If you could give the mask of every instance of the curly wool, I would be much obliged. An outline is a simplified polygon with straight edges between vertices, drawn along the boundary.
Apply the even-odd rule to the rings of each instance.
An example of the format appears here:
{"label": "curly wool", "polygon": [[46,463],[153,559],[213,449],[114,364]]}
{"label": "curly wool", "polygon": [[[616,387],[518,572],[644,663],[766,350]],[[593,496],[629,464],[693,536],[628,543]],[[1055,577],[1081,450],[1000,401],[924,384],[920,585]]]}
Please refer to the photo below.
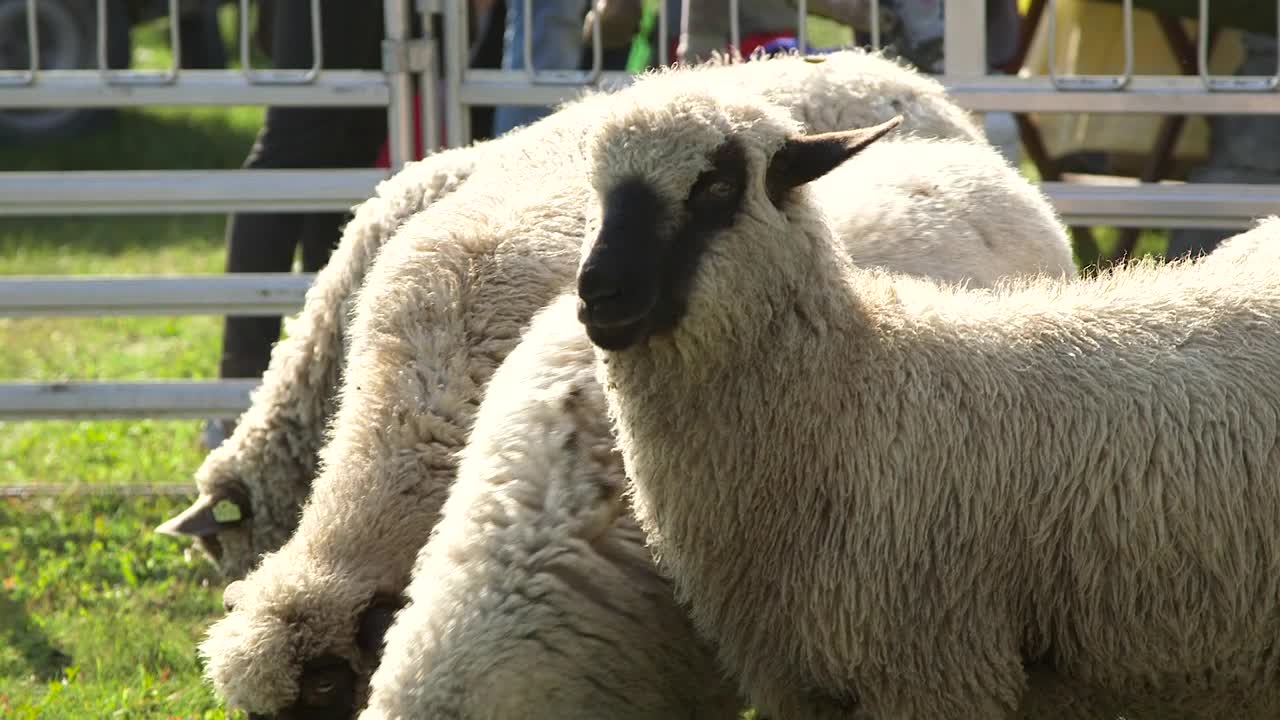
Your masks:
{"label": "curly wool", "polygon": [[[738,215],[697,268],[686,313],[669,336],[654,336],[621,350],[597,349],[599,368],[642,525],[701,629],[762,708],[783,717],[1000,718],[1015,714],[1028,685],[1024,662],[1049,668],[1091,696],[1093,706],[1130,717],[1276,717],[1280,580],[1278,411],[1280,400],[1280,265],[1263,262],[1138,264],[1067,284],[1040,278],[976,293],[852,265],[840,254],[802,187],[782,210]],[[794,122],[740,96],[681,94],[679,134],[663,107],[620,107],[592,141],[594,183],[601,196],[660,148],[683,157],[705,157],[728,133],[748,148],[751,207],[766,206],[759,180],[766,159],[798,130]],[[1280,235],[1280,221],[1259,230]]]}
{"label": "curly wool", "polygon": [[[673,717],[736,718],[742,705],[733,683],[719,669],[712,649],[697,636],[667,581],[657,569],[628,506],[619,498],[626,482],[596,375],[593,349],[577,321],[563,322],[565,295],[541,311],[488,383],[439,524],[417,557],[406,605],[391,628],[362,720],[422,717],[610,718],[644,720]],[[996,149],[967,142],[910,140],[894,143],[872,161],[892,172],[836,171],[814,183],[814,192],[854,263],[985,287],[1012,277],[1042,274],[1075,276],[1066,234],[1043,195],[1005,163]],[[939,242],[951,227],[950,242]]]}

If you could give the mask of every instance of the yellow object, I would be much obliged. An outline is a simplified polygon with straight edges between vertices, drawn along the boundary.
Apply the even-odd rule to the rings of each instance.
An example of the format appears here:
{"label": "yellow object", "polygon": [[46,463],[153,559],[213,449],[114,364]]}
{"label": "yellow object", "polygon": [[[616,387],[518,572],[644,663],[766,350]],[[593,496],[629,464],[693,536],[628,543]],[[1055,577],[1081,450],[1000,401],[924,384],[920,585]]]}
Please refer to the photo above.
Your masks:
{"label": "yellow object", "polygon": [[[1052,156],[1083,151],[1101,151],[1110,155],[1113,171],[1137,175],[1153,145],[1161,117],[1157,115],[1082,114],[1038,114],[1034,116]],[[1120,5],[1082,0],[1057,0],[1056,70],[1060,74],[1120,74],[1124,65],[1123,15]],[[1133,28],[1135,48],[1134,75],[1178,75],[1182,73],[1153,13],[1135,8]],[[1203,117],[1190,117],[1175,148],[1175,164],[1182,168],[1204,161],[1208,148],[1208,126]],[[1229,76],[1244,59],[1243,36],[1240,30],[1221,30],[1209,59],[1211,72]],[[1043,16],[1027,55],[1024,71],[1039,75],[1048,75],[1048,15]],[[1182,25],[1193,42],[1196,37],[1196,21],[1184,20]]]}

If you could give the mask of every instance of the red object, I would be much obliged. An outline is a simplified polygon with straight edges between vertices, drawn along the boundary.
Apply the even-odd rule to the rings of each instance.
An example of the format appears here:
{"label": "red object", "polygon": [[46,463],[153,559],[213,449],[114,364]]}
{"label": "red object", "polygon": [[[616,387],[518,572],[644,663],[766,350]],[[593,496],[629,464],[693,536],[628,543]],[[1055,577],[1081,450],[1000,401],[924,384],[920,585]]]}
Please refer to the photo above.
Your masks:
{"label": "red object", "polygon": [[[415,93],[413,100],[414,157],[410,160],[421,159],[424,155],[424,144],[421,111],[421,97]],[[374,167],[390,169],[389,154],[389,141],[384,141],[380,149],[378,157]],[[441,118],[441,132],[439,137],[445,137],[443,117]]]}

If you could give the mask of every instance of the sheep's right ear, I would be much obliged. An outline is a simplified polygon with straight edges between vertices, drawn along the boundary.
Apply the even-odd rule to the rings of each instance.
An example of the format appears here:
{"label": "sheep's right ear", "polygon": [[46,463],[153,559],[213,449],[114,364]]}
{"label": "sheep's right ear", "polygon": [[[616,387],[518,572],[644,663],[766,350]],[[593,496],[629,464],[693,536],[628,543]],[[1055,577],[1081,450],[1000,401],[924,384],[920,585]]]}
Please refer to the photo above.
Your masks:
{"label": "sheep's right ear", "polygon": [[903,122],[903,116],[899,115],[883,123],[870,127],[801,136],[790,139],[771,158],[766,174],[766,187],[770,198],[778,204],[788,191],[825,175],[869,145],[896,128]]}

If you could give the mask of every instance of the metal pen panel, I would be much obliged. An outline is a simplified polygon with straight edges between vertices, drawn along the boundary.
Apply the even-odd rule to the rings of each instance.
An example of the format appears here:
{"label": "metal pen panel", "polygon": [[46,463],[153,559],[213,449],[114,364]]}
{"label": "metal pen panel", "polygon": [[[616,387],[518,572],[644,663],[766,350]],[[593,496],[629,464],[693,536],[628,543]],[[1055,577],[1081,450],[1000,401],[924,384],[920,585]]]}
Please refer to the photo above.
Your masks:
{"label": "metal pen panel", "polygon": [[170,45],[172,57],[169,70],[158,72],[152,71],[118,70],[110,69],[108,59],[107,0],[97,0],[97,56],[98,70],[103,82],[109,85],[135,86],[142,85],[170,85],[178,78],[180,71],[181,45],[179,0],[168,0],[168,18]]}
{"label": "metal pen panel", "polygon": [[1122,17],[1125,64],[1123,74],[1114,76],[1100,75],[1076,75],[1063,77],[1058,73],[1056,65],[1056,54],[1057,4],[1056,0],[1049,0],[1047,9],[1048,23],[1048,67],[1050,80],[1056,89],[1070,91],[1116,91],[1125,89],[1133,79],[1134,61],[1133,0],[1122,0]]}
{"label": "metal pen panel", "polygon": [[[387,67],[384,53],[384,73],[387,77],[389,94],[388,111],[388,144],[389,164],[393,173],[399,171],[414,155],[413,129],[412,78],[406,62],[398,62],[395,67]],[[408,0],[384,0],[385,47],[404,47],[407,40],[410,11]]]}
{"label": "metal pen panel", "polygon": [[[1280,84],[1280,62],[1276,74],[1269,76],[1214,76],[1209,73],[1208,66],[1209,5],[1207,0],[1200,0],[1197,26],[1197,68],[1199,77],[1206,88],[1211,91],[1226,92],[1273,92]],[[1280,0],[1277,1],[1277,24],[1275,41],[1280,42]]]}
{"label": "metal pen panel", "polygon": [[28,69],[20,71],[6,71],[0,72],[0,87],[28,86],[35,83],[39,70],[39,45],[38,22],[36,0],[26,0],[26,24],[28,48]]}
{"label": "metal pen panel", "polygon": [[275,68],[268,70],[258,70],[253,68],[251,56],[252,44],[249,22],[250,18],[249,0],[239,0],[238,10],[239,42],[241,73],[250,84],[276,85],[295,84],[308,84],[314,82],[323,69],[323,24],[320,0],[311,0],[310,5],[311,18],[312,60],[311,67],[301,71]]}
{"label": "metal pen panel", "polygon": [[533,65],[533,13],[532,0],[520,0],[523,4],[523,31],[524,37],[522,46],[523,68],[526,78],[533,84],[587,85],[596,82],[603,69],[603,44],[600,15],[595,13],[591,24],[592,32],[592,65],[590,70],[584,71],[560,69],[538,70]]}

